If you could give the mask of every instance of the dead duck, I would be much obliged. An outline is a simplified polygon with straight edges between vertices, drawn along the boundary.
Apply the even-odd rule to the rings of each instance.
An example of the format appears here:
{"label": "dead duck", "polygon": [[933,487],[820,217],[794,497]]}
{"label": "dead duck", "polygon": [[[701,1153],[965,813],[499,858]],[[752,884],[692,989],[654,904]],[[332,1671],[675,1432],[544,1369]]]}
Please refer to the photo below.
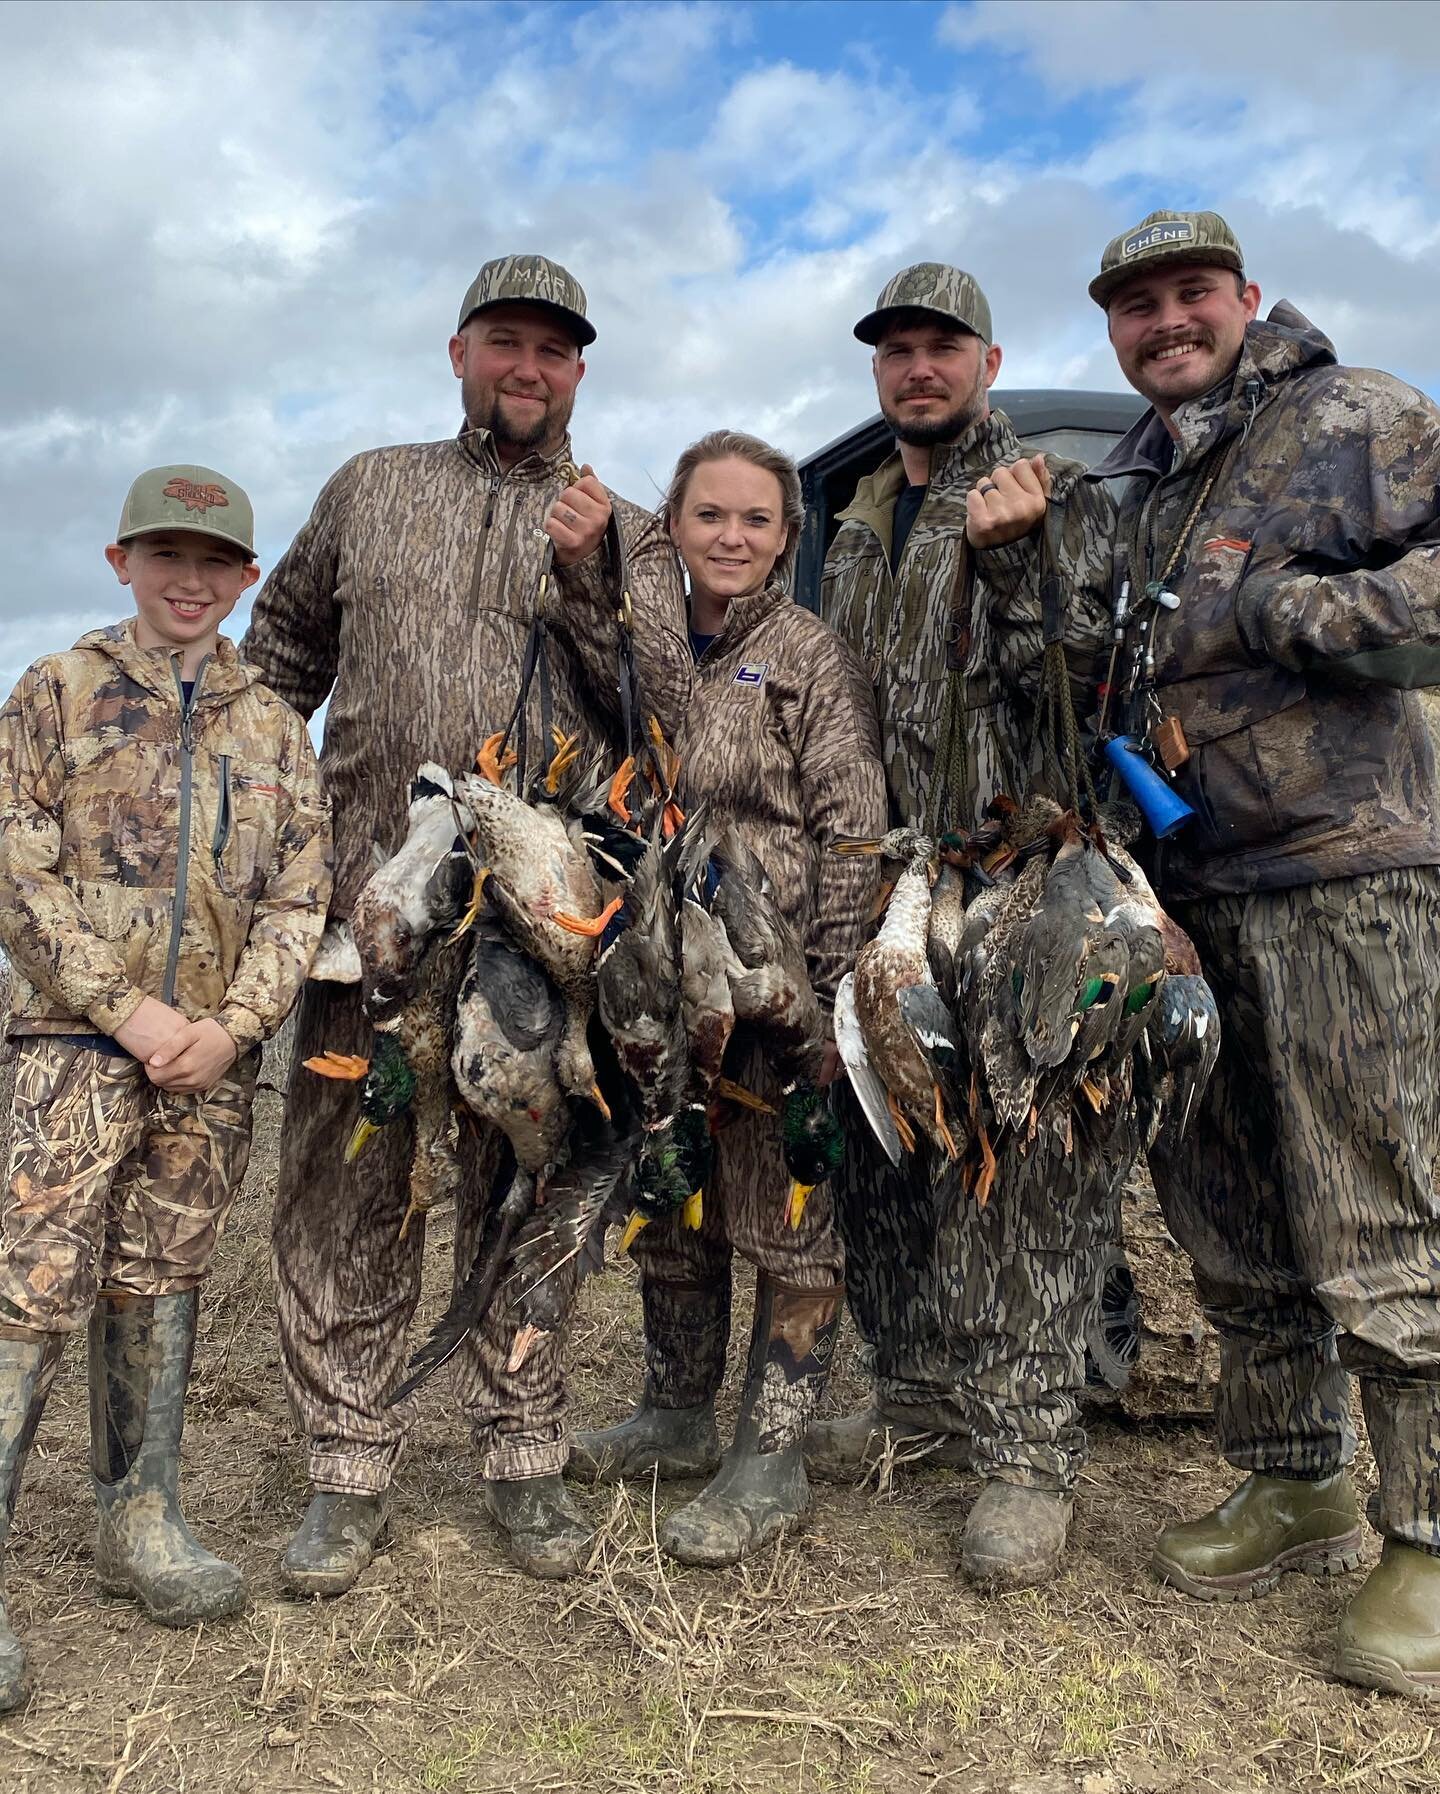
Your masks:
{"label": "dead duck", "polygon": [[1015,945],[1013,969],[1022,1036],[1027,1053],[1038,1069],[1058,1066],[1070,1055],[1077,1033],[1090,1010],[1107,1005],[1124,978],[1124,942],[1116,931],[1106,929],[1105,910],[1118,894],[1118,883],[1104,858],[1091,843],[1074,812],[1067,812],[1053,827],[1054,853],[1039,898]]}

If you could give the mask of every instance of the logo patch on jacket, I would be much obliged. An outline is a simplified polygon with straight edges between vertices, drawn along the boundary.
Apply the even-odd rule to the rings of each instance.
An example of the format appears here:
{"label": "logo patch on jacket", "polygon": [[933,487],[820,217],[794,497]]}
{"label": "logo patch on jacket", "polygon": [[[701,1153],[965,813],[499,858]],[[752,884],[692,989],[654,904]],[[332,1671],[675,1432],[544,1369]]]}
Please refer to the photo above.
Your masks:
{"label": "logo patch on jacket", "polygon": [[180,500],[188,511],[193,510],[204,511],[213,507],[228,508],[228,497],[225,489],[216,483],[198,484],[182,477],[171,480],[163,490],[163,496]]}
{"label": "logo patch on jacket", "polygon": [[763,684],[768,670],[768,662],[757,664],[741,664],[733,678],[733,683],[757,687]]}

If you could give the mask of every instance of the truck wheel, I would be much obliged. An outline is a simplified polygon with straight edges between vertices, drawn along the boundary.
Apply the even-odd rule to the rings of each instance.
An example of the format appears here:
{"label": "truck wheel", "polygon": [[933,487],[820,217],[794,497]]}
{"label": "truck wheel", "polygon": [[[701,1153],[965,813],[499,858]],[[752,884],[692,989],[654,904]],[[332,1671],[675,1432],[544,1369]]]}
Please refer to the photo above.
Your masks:
{"label": "truck wheel", "polygon": [[1108,1247],[1102,1264],[1100,1299],[1086,1334],[1086,1381],[1089,1386],[1119,1392],[1126,1387],[1140,1351],[1140,1304],[1131,1270],[1123,1250],[1117,1246]]}

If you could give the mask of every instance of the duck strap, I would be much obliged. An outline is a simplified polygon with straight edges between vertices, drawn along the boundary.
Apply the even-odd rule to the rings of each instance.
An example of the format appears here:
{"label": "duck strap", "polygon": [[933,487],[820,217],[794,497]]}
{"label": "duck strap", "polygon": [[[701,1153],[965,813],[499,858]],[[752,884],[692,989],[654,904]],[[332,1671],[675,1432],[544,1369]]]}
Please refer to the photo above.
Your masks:
{"label": "duck strap", "polygon": [[634,649],[634,616],[630,585],[628,555],[618,517],[612,509],[606,537],[606,545],[616,577],[618,596],[616,612],[617,636],[617,688],[620,710],[623,747],[626,756],[648,755],[662,791],[667,787],[666,769],[662,763],[658,748],[643,725],[645,709]]}
{"label": "duck strap", "polygon": [[1087,758],[1081,746],[1064,643],[1065,620],[1068,607],[1060,578],[1058,536],[1064,522],[1061,507],[1049,502],[1041,531],[1038,562],[1043,646],[1040,681],[1031,757],[1038,760],[1041,776],[1053,775],[1055,792],[1077,815],[1096,816],[1096,796]]}
{"label": "duck strap", "polygon": [[961,536],[947,610],[946,661],[945,686],[935,743],[924,821],[925,832],[932,837],[957,821],[950,810],[967,787],[969,762],[964,703],[967,667],[971,651],[974,592],[974,564],[967,538]]}

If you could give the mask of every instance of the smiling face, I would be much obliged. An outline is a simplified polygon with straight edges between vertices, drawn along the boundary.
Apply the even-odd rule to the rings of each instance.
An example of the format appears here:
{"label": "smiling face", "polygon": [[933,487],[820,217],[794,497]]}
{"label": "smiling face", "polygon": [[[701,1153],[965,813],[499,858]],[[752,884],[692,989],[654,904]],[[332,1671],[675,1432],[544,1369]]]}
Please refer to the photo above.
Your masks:
{"label": "smiling face", "polygon": [[738,456],[699,463],[690,476],[670,524],[671,537],[689,573],[693,605],[724,608],[736,597],[762,589],[787,544],[788,528],[783,519],[783,493],[776,475]]}
{"label": "smiling face", "polygon": [[1261,291],[1253,282],[1245,283],[1229,268],[1199,263],[1160,266],[1117,289],[1108,307],[1108,330],[1123,375],[1168,420],[1176,408],[1210,390],[1232,372],[1239,359],[1246,327],[1258,312]]}
{"label": "smiling face", "polygon": [[882,414],[900,442],[922,447],[952,442],[988,413],[988,391],[1002,363],[1000,347],[986,344],[978,335],[956,328],[934,314],[902,313],[884,334],[875,350],[873,366]]}
{"label": "smiling face", "polygon": [[243,592],[259,578],[259,568],[239,549],[210,536],[183,530],[151,532],[106,548],[106,556],[122,585],[131,587],[137,609],[136,642],[146,649],[182,650],[185,676],[189,678],[205,655],[213,650],[218,632]]}
{"label": "smiling face", "polygon": [[452,369],[462,383],[462,403],[468,426],[492,432],[502,461],[508,464],[533,451],[552,453],[564,440],[585,365],[575,338],[555,314],[540,306],[518,303],[491,306],[471,318],[449,344]]}

